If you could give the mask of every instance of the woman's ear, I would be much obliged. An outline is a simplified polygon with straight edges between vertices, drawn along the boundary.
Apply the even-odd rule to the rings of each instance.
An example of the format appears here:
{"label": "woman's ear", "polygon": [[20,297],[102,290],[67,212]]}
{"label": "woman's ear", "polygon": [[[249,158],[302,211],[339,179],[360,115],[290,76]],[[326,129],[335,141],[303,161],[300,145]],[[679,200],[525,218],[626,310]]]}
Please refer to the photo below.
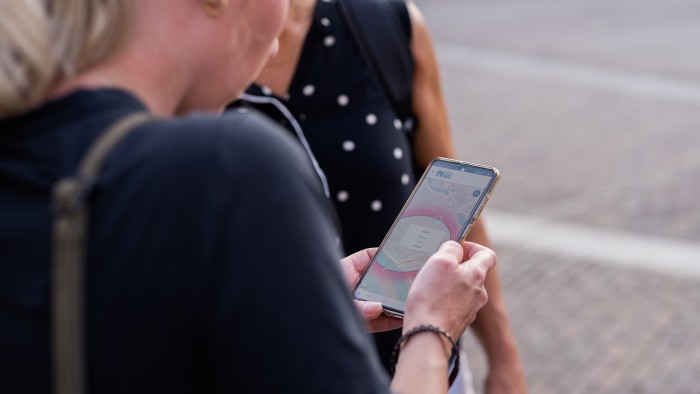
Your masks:
{"label": "woman's ear", "polygon": [[201,3],[203,9],[207,15],[215,17],[221,15],[227,8],[230,0],[198,0],[202,2]]}

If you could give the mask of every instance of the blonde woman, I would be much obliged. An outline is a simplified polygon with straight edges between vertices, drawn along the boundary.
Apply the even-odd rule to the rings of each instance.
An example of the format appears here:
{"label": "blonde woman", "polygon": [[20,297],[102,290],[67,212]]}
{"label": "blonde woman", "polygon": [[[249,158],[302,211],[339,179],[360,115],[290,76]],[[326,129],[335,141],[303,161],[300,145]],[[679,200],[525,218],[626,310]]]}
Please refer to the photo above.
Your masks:
{"label": "blonde woman", "polygon": [[[390,392],[389,380],[381,373],[365,331],[395,328],[400,322],[382,317],[379,304],[352,304],[348,288],[367,264],[373,250],[361,251],[341,261],[329,206],[307,156],[275,126],[254,113],[234,113],[226,116],[186,115],[194,111],[215,113],[241,93],[275,50],[289,0],[16,0],[0,2],[0,309],[0,392],[50,393],[52,373],[50,331],[50,309],[50,229],[52,217],[50,190],[57,180],[74,173],[87,148],[104,129],[128,113],[147,112],[159,118],[136,128],[108,157],[99,178],[85,192],[91,208],[88,222],[85,343],[88,391],[103,393],[161,392],[358,393]],[[403,330],[419,330],[403,343],[391,389],[404,393],[446,393],[449,340],[460,336],[487,298],[482,282],[495,263],[495,254],[479,245],[448,242],[431,258],[411,288]]]}

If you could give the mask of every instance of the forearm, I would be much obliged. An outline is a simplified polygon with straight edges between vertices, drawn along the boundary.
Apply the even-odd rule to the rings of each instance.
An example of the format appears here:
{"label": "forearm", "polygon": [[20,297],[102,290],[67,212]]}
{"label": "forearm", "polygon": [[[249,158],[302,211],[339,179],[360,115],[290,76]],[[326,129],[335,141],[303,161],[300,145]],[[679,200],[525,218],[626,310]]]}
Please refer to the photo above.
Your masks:
{"label": "forearm", "polygon": [[516,343],[511,329],[506,307],[501,293],[500,282],[497,271],[493,270],[486,278],[485,286],[489,297],[489,301],[487,305],[479,311],[476,319],[471,326],[486,354],[491,368],[496,367],[504,363],[511,364],[511,363],[520,364]]}
{"label": "forearm", "polygon": [[[517,357],[517,351],[515,341],[512,333],[502,292],[499,274],[496,267],[487,275],[485,287],[489,296],[489,303],[478,312],[477,319],[471,325],[485,351],[492,365],[499,359]],[[493,248],[482,219],[478,219],[467,239],[472,242],[491,248]]]}
{"label": "forearm", "polygon": [[[486,277],[485,287],[489,296],[489,303],[477,313],[477,318],[471,326],[486,354],[489,362],[489,375],[486,383],[487,387],[487,393],[523,393],[527,391],[523,368],[519,356],[516,343],[508,317],[507,310],[501,288],[500,278],[497,270],[493,269]],[[468,239],[485,246],[492,247],[482,219],[478,219]]]}
{"label": "forearm", "polygon": [[527,394],[527,385],[524,370],[520,360],[515,339],[511,329],[505,305],[500,289],[500,283],[497,272],[494,270],[489,273],[485,282],[485,286],[489,295],[489,303],[480,310],[472,327],[488,358],[489,370],[484,386],[486,394]]}
{"label": "forearm", "polygon": [[392,392],[399,394],[420,393],[446,393],[448,389],[448,360],[450,354],[443,339],[434,333],[424,332],[411,338],[403,347],[396,367],[396,371],[391,386]]}

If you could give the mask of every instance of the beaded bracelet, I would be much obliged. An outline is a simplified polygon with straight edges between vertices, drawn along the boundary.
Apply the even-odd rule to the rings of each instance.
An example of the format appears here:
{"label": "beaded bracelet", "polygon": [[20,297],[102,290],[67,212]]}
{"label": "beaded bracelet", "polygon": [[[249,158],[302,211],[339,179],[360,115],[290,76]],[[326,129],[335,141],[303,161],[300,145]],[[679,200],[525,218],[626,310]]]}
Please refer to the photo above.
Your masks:
{"label": "beaded bracelet", "polygon": [[419,333],[426,332],[432,332],[443,336],[448,339],[452,347],[451,349],[451,353],[448,365],[451,365],[454,361],[454,366],[452,372],[449,377],[449,384],[451,385],[456,377],[459,366],[459,349],[457,343],[448,332],[441,328],[433,325],[420,325],[411,329],[401,336],[394,347],[391,358],[392,375],[395,371],[398,356],[403,345],[413,336]]}

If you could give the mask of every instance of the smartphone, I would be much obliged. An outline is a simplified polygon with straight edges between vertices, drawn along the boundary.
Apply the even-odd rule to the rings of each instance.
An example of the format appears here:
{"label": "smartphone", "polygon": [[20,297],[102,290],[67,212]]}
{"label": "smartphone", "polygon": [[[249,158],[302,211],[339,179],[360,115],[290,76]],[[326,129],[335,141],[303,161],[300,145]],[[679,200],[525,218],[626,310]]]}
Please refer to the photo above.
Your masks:
{"label": "smartphone", "polygon": [[431,255],[437,251],[440,245],[449,240],[463,241],[484,207],[500,177],[500,173],[496,168],[444,158],[435,158],[426,170],[382,242],[368,268],[358,282],[354,290],[354,297],[359,300],[380,302],[387,315],[402,318],[409,289],[419,271]]}

